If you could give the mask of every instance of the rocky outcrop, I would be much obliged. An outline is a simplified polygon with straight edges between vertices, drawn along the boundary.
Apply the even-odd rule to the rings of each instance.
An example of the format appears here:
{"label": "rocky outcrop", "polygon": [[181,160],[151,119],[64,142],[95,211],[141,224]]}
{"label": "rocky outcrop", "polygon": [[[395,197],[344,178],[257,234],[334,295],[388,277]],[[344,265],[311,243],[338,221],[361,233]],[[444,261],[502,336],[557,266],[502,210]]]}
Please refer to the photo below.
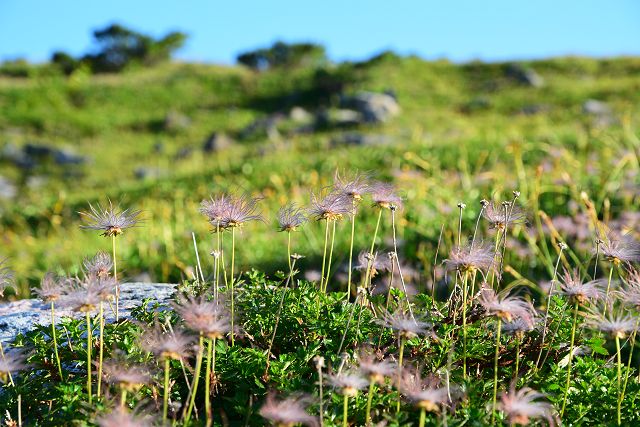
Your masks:
{"label": "rocky outcrop", "polygon": [[[50,305],[44,303],[38,299],[26,299],[5,303],[0,303],[0,342],[10,342],[17,334],[27,332],[36,324],[50,325],[51,321]],[[175,284],[125,283],[121,285],[120,300],[120,317],[125,318],[129,316],[132,308],[136,307],[145,299],[150,298],[162,304],[168,304],[176,290]],[[76,313],[62,307],[56,306],[56,319],[71,316],[80,317],[82,313]],[[113,321],[115,317],[108,307],[105,311],[107,321]]]}

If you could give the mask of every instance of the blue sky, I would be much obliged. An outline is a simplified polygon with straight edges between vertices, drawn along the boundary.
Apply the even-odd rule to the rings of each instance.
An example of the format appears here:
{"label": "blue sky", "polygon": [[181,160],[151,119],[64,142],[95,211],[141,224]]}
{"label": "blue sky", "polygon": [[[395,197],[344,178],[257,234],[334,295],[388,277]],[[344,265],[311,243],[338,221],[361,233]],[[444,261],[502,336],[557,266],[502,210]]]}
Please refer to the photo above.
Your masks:
{"label": "blue sky", "polygon": [[535,0],[478,0],[424,1],[333,0],[317,1],[261,0],[245,1],[185,0],[179,1],[119,0],[97,1],[57,0],[0,0],[0,60],[22,57],[34,61],[46,61],[54,50],[63,50],[78,55],[91,48],[91,30],[113,22],[118,22],[140,31],[159,36],[171,30],[179,30],[190,34],[189,43],[177,54],[180,59],[231,64],[239,52],[269,44],[278,39],[286,41],[316,41],[326,45],[332,60],[363,59],[385,49],[393,49],[401,53],[414,53],[429,59],[446,58],[456,61],[479,59],[488,61],[545,57],[569,54],[595,56],[640,55],[640,1],[634,0]]}

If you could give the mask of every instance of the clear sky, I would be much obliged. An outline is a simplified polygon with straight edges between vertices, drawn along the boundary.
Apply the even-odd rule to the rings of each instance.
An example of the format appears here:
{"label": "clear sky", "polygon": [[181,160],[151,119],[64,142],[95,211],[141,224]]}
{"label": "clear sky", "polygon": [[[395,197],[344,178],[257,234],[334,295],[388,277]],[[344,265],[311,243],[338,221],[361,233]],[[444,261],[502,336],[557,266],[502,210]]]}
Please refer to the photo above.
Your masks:
{"label": "clear sky", "polygon": [[312,2],[301,0],[184,0],[180,1],[144,0],[0,0],[0,60],[22,57],[34,61],[46,61],[54,50],[64,50],[78,56],[92,47],[91,30],[116,22],[157,37],[171,30],[184,31],[190,35],[187,45],[177,54],[180,59],[231,64],[239,52],[269,44],[278,39],[286,41],[312,41],[324,43],[332,60],[364,59],[384,49],[392,49],[404,54],[414,53],[426,58],[447,58],[456,61],[536,58],[570,54],[595,56],[640,55],[640,0],[417,0],[413,1],[391,0],[317,0]]}

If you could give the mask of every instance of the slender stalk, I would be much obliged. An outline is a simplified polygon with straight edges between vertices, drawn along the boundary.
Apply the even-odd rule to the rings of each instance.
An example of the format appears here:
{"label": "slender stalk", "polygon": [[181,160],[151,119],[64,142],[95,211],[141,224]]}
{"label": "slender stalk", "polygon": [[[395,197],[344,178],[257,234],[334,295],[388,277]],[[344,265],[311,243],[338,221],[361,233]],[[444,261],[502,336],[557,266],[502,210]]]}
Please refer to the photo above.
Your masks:
{"label": "slender stalk", "polygon": [[[405,338],[402,336],[400,336],[400,345],[398,363],[398,369],[397,378],[398,384],[400,384],[402,372],[403,358],[404,349],[405,343]],[[396,409],[396,413],[399,413],[400,410],[401,400],[399,395],[398,397],[397,405]]]}
{"label": "slender stalk", "polygon": [[231,338],[231,346],[234,347],[234,337],[235,333],[234,324],[235,311],[234,298],[234,282],[235,252],[235,227],[231,228],[232,240],[231,259],[230,282],[231,306],[231,316],[230,320],[231,326],[230,330]]}
{"label": "slender stalk", "polygon": [[494,253],[493,264],[494,268],[492,268],[491,279],[490,284],[492,289],[493,287],[494,281],[496,274],[495,264],[496,262],[498,252],[500,237],[500,231],[498,230],[497,229],[496,234],[494,249]]}
{"label": "slender stalk", "polygon": [[611,285],[612,281],[613,273],[614,269],[612,264],[609,274],[606,291],[605,298],[605,302],[603,310],[603,317],[604,315],[605,317],[608,306],[608,299]]}
{"label": "slender stalk", "polygon": [[348,280],[347,301],[350,297],[351,293],[352,267],[353,251],[355,230],[356,212],[357,214],[356,205],[356,201],[354,198],[353,203],[353,209],[351,219],[351,226],[350,249],[349,253],[348,276]]}
{"label": "slender stalk", "polygon": [[[0,341],[0,355],[4,361],[5,358],[5,355],[2,344],[2,341]],[[10,383],[11,386],[15,387],[15,384],[12,377],[11,373],[9,371],[7,372]]]}
{"label": "slender stalk", "polygon": [[289,275],[290,277],[292,273],[292,269],[291,250],[291,231],[287,231],[287,256],[289,271]]}
{"label": "slender stalk", "polygon": [[206,421],[206,425],[209,426],[212,424],[212,414],[210,396],[211,371],[212,351],[212,339],[207,339],[207,359],[205,373],[205,405]]}
{"label": "slender stalk", "polygon": [[514,379],[515,379],[516,383],[518,379],[520,360],[520,341],[521,341],[520,337],[516,334],[516,362]]}
{"label": "slender stalk", "polygon": [[462,212],[465,206],[464,204],[460,203],[458,204],[459,210],[459,218],[458,225],[457,244],[459,248],[461,245],[461,236],[462,230],[461,232],[462,224]]}
{"label": "slender stalk", "polygon": [[204,350],[204,338],[202,334],[200,334],[199,341],[199,347],[194,374],[194,376],[191,387],[190,400],[189,404],[186,410],[184,417],[184,424],[188,425],[190,420],[191,414],[194,407],[202,364]]}
{"label": "slender stalk", "polygon": [[164,364],[164,374],[163,407],[163,423],[166,423],[168,415],[168,410],[169,388],[169,382],[170,362],[170,358],[165,357]]}
{"label": "slender stalk", "polygon": [[497,323],[496,346],[495,350],[494,365],[494,379],[493,390],[492,409],[492,413],[491,424],[495,425],[496,408],[497,396],[498,372],[498,368],[499,352],[501,332],[501,327],[502,323],[500,318],[498,316]]}
{"label": "slender stalk", "polygon": [[92,335],[91,328],[91,320],[90,313],[88,312],[86,313],[87,335],[87,384],[88,402],[90,406],[92,403],[92,389],[91,368],[91,339]]}
{"label": "slender stalk", "polygon": [[97,395],[99,398],[101,395],[102,374],[103,360],[104,338],[104,310],[103,303],[101,300],[99,311],[99,355],[98,372]]}
{"label": "slender stalk", "polygon": [[630,366],[632,362],[633,351],[635,344],[635,340],[637,335],[637,331],[640,324],[640,316],[636,320],[636,324],[634,330],[631,335],[630,340],[630,347],[628,360],[626,373],[625,374],[625,378],[622,391],[621,398],[619,398],[623,401],[626,390],[627,384],[631,373]]}
{"label": "slender stalk", "polygon": [[549,293],[547,297],[547,301],[545,311],[542,336],[540,348],[540,351],[537,358],[535,366],[535,370],[537,370],[539,365],[545,341],[546,335],[548,318],[552,295],[554,289],[557,276],[557,273],[562,254],[565,246],[561,245],[557,260],[555,265],[554,272],[551,282],[550,287]]}
{"label": "slender stalk", "polygon": [[343,397],[343,421],[342,426],[344,427],[348,427],[348,395],[345,393]]}
{"label": "slender stalk", "polygon": [[470,250],[473,249],[473,245],[474,245],[477,233],[479,227],[479,223],[485,208],[485,204],[481,204],[481,209],[479,213],[477,218],[471,243],[470,248]]}
{"label": "slender stalk", "polygon": [[405,297],[405,302],[406,300],[408,310],[412,319],[415,321],[415,319],[410,303],[406,286],[402,272],[401,266],[399,262],[397,244],[396,232],[395,219],[395,214],[396,208],[392,206],[390,209],[391,213],[392,232],[392,236],[394,251],[392,262],[395,260],[398,271],[399,276]]}
{"label": "slender stalk", "polygon": [[219,273],[220,267],[221,247],[220,226],[219,221],[216,221],[216,255],[214,258],[214,290],[216,301],[218,300],[219,296]]}
{"label": "slender stalk", "polygon": [[121,408],[124,409],[126,404],[127,391],[123,388],[121,391],[121,395],[120,404]]}
{"label": "slender stalk", "polygon": [[434,261],[432,270],[433,274],[432,288],[431,293],[431,302],[433,306],[435,299],[436,277],[436,270],[437,262],[439,251],[441,245],[443,232],[444,228],[444,224],[442,224],[441,227],[439,235],[438,243],[434,256]]}
{"label": "slender stalk", "polygon": [[325,279],[325,284],[324,288],[325,294],[327,291],[332,261],[332,256],[334,247],[336,230],[336,222],[338,222],[334,220],[332,226],[332,233],[330,249],[327,267],[327,271]]}
{"label": "slender stalk", "polygon": [[621,384],[622,378],[621,367],[622,369],[621,355],[620,338],[617,334],[615,338],[616,343],[617,359],[617,390],[618,394],[617,403],[617,425],[621,425],[621,408],[622,398],[621,400],[622,395]]}
{"label": "slender stalk", "polygon": [[[373,237],[369,253],[373,258],[375,243],[379,229],[380,224],[382,215],[382,209],[380,209],[379,212]],[[365,287],[369,288],[371,277],[370,277],[373,261],[372,257],[367,264],[367,268],[365,276]]]}
{"label": "slender stalk", "polygon": [[371,423],[371,410],[373,394],[374,389],[375,385],[375,381],[374,380],[370,380],[367,399],[366,414],[366,421],[365,425],[370,427]]}
{"label": "slender stalk", "polygon": [[574,306],[574,314],[573,318],[572,327],[569,357],[567,368],[567,374],[564,393],[563,402],[560,414],[561,418],[563,416],[566,406],[568,394],[568,390],[570,383],[571,377],[571,373],[573,354],[573,350],[575,342],[575,336],[579,304],[576,302]]}
{"label": "slender stalk", "polygon": [[465,271],[463,282],[463,306],[462,310],[463,326],[463,380],[467,380],[467,357],[467,323],[466,319],[467,303],[467,293],[468,275],[469,275],[468,271]]}
{"label": "slender stalk", "polygon": [[111,236],[112,238],[113,275],[114,276],[116,289],[115,296],[115,321],[118,322],[119,318],[119,304],[120,288],[117,276],[117,268],[116,245],[116,238],[115,234]]}
{"label": "slender stalk", "polygon": [[425,408],[421,408],[420,413],[419,423],[419,427],[424,427],[426,418],[426,412]]}
{"label": "slender stalk", "polygon": [[60,358],[59,357],[57,341],[57,333],[55,325],[55,314],[54,303],[55,302],[51,301],[51,316],[52,336],[54,348],[54,352],[58,368],[59,375],[61,380],[63,380]]}
{"label": "slender stalk", "polygon": [[322,269],[321,273],[320,290],[322,292],[324,292],[323,284],[324,284],[325,273],[326,259],[327,251],[329,236],[329,220],[325,218],[325,237],[323,253]]}
{"label": "slender stalk", "polygon": [[323,380],[322,367],[322,363],[316,362],[318,372],[319,390],[319,423],[320,427],[323,427],[323,417],[324,413],[323,396]]}

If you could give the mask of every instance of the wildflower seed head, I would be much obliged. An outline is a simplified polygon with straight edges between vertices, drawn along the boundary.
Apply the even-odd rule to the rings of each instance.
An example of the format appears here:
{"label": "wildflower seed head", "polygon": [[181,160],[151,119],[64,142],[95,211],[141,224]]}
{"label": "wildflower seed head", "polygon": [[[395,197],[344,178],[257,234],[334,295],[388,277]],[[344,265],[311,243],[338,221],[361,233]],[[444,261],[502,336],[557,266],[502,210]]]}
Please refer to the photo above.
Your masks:
{"label": "wildflower seed head", "polygon": [[379,361],[371,354],[362,352],[358,357],[359,361],[359,369],[362,376],[368,378],[370,382],[374,382],[380,384],[384,383],[385,377],[391,377],[397,369],[394,363],[387,360],[385,361]]}
{"label": "wildflower seed head", "polygon": [[502,332],[508,335],[512,335],[522,339],[526,333],[534,330],[535,320],[530,323],[525,321],[520,318],[518,318],[510,322],[506,322],[501,325]]}
{"label": "wildflower seed head", "polygon": [[443,406],[449,404],[449,394],[446,387],[440,386],[439,381],[433,379],[429,380],[422,378],[418,371],[404,370],[400,378],[398,386],[401,393],[415,406],[428,412],[439,412]]}
{"label": "wildflower seed head", "polygon": [[614,231],[608,231],[600,246],[600,250],[606,259],[616,265],[631,263],[640,261],[640,242],[636,241],[633,237],[627,234],[620,234]]}
{"label": "wildflower seed head", "polygon": [[177,360],[181,360],[185,358],[190,354],[190,350],[192,346],[192,339],[180,330],[165,331],[161,325],[156,323],[153,327],[149,327],[145,328],[142,334],[139,338],[141,348],[153,354],[159,359],[163,361],[168,359]]}
{"label": "wildflower seed head", "polygon": [[519,390],[515,390],[515,386],[512,385],[510,391],[502,394],[500,400],[499,407],[505,414],[511,425],[529,425],[534,419],[545,419],[551,427],[556,424],[556,418],[554,409],[551,403],[538,400],[544,397],[544,395],[530,388],[526,387]]}
{"label": "wildflower seed head", "polygon": [[280,427],[292,427],[295,425],[300,424],[313,427],[318,425],[316,418],[307,413],[306,409],[309,399],[305,397],[292,397],[282,400],[277,400],[271,392],[267,397],[265,403],[260,410],[260,415],[268,420],[274,425]]}
{"label": "wildflower seed head", "polygon": [[371,196],[375,206],[385,209],[402,209],[403,205],[402,198],[397,193],[395,188],[396,187],[389,183],[380,182],[376,182],[372,185]]}
{"label": "wildflower seed head", "polygon": [[433,331],[433,325],[430,323],[417,320],[399,310],[393,313],[383,312],[379,323],[386,327],[388,327],[397,332],[402,338],[410,339],[419,336],[429,335],[435,338],[435,334]]}
{"label": "wildflower seed head", "polygon": [[136,366],[127,366],[126,362],[118,358],[110,360],[105,360],[103,363],[103,374],[107,382],[111,384],[116,385],[122,390],[125,390],[129,392],[134,392],[138,390],[144,385],[150,383],[150,374],[141,368]]}
{"label": "wildflower seed head", "polygon": [[621,298],[625,305],[635,308],[638,311],[640,311],[640,271],[634,268],[629,270],[626,282],[627,282],[627,286],[620,292]]}
{"label": "wildflower seed head", "polygon": [[13,280],[13,273],[11,269],[6,265],[7,261],[5,258],[0,261],[0,297],[3,297],[5,288],[11,285]]}
{"label": "wildflower seed head", "polygon": [[449,258],[444,261],[448,270],[456,270],[462,273],[472,273],[479,270],[486,273],[494,267],[496,254],[492,245],[480,242],[472,245],[458,246],[454,247],[450,253]]}
{"label": "wildflower seed head", "polygon": [[568,249],[568,245],[565,243],[561,241],[558,243],[558,247],[562,250],[564,250]]}
{"label": "wildflower seed head", "polygon": [[364,389],[369,383],[369,381],[356,372],[347,372],[349,371],[338,374],[331,374],[327,376],[328,383],[340,390],[340,394],[352,397],[357,395],[359,390]]}
{"label": "wildflower seed head", "polygon": [[57,301],[67,292],[70,284],[68,278],[60,278],[49,272],[45,274],[45,275],[41,281],[39,288],[32,288],[33,292],[44,302],[48,303]]}
{"label": "wildflower seed head", "polygon": [[227,229],[240,227],[250,221],[262,221],[263,219],[262,215],[258,212],[258,208],[257,204],[261,199],[249,197],[248,195],[244,195],[240,196],[234,196],[230,197],[228,208],[224,210],[224,214],[220,223],[221,227]]}
{"label": "wildflower seed head", "polygon": [[560,285],[562,294],[568,297],[572,304],[577,304],[584,305],[590,302],[594,302],[604,297],[603,282],[600,280],[595,280],[587,282],[583,282],[578,271],[577,270],[569,271],[565,270],[562,276]]}
{"label": "wildflower seed head", "polygon": [[291,253],[291,259],[294,260],[299,260],[305,257],[302,255],[297,253],[293,253],[292,255]]}
{"label": "wildflower seed head", "polygon": [[466,204],[462,202],[459,202],[457,205],[457,207],[461,210],[465,209],[466,208]]}
{"label": "wildflower seed head", "polygon": [[368,194],[371,190],[370,177],[368,174],[357,174],[350,180],[345,179],[336,172],[334,180],[334,190],[339,194],[341,194],[352,200],[352,203],[357,202],[363,199],[364,195]]}
{"label": "wildflower seed head", "polygon": [[490,202],[488,200],[484,199],[483,198],[480,202],[480,204],[483,209],[487,207],[488,206]]}
{"label": "wildflower seed head", "polygon": [[519,297],[514,296],[510,296],[504,293],[498,294],[492,289],[484,287],[481,291],[478,300],[479,304],[483,307],[488,316],[494,316],[505,322],[511,322],[517,319],[520,319],[529,324],[533,324],[535,316],[535,310],[531,303]]}
{"label": "wildflower seed head", "polygon": [[0,382],[6,383],[11,375],[28,367],[25,361],[26,355],[22,350],[18,349],[13,349],[10,351],[5,351],[4,357],[0,357]]}
{"label": "wildflower seed head", "polygon": [[296,207],[292,204],[290,204],[281,208],[278,213],[279,232],[290,232],[295,231],[307,221],[307,218],[303,210]]}
{"label": "wildflower seed head", "polygon": [[107,414],[100,416],[96,421],[99,427],[150,427],[154,424],[150,423],[149,417],[132,414],[122,407],[119,406]]}
{"label": "wildflower seed head", "polygon": [[176,311],[182,318],[185,324],[188,328],[201,334],[210,339],[223,339],[231,329],[230,320],[229,316],[224,307],[220,302],[207,301],[203,298],[183,297],[178,300],[174,306]]}
{"label": "wildflower seed head", "polygon": [[103,301],[100,290],[96,287],[75,287],[75,289],[64,296],[61,300],[62,305],[73,310],[84,313],[90,313],[96,310],[101,301]]}
{"label": "wildflower seed head", "polygon": [[493,203],[488,203],[484,208],[483,213],[483,217],[490,223],[490,227],[501,231],[513,224],[521,224],[526,223],[527,219],[526,213],[522,209],[521,207],[516,204],[512,204],[509,202],[503,202],[500,207]]}
{"label": "wildflower seed head", "polygon": [[512,193],[514,197],[514,199],[515,199],[519,198],[521,194],[520,191],[515,190],[513,191],[512,192]]}
{"label": "wildflower seed head", "polygon": [[322,197],[311,194],[311,206],[309,209],[309,214],[319,221],[320,220],[335,221],[342,219],[345,215],[351,214],[352,210],[352,203],[350,199],[343,194],[333,191]]}
{"label": "wildflower seed head", "polygon": [[610,312],[606,314],[606,316],[601,313],[595,313],[588,319],[587,324],[591,328],[599,330],[613,338],[623,339],[630,333],[636,329],[636,319],[628,315],[620,314],[612,314]]}
{"label": "wildflower seed head", "polygon": [[361,271],[365,271],[369,268],[369,273],[371,277],[375,277],[379,272],[391,270],[391,259],[388,257],[379,257],[378,253],[372,254],[367,251],[361,251],[358,256],[358,264],[354,266],[354,269]]}
{"label": "wildflower seed head", "polygon": [[116,279],[110,276],[102,278],[98,277],[92,277],[88,276],[82,284],[85,288],[89,290],[93,293],[97,294],[101,301],[108,301],[114,299],[117,286],[118,283]]}
{"label": "wildflower seed head", "polygon": [[226,194],[219,194],[221,195],[212,196],[207,200],[203,200],[200,205],[200,211],[214,227],[219,227],[226,215],[226,212],[231,209],[232,200],[230,196]]}
{"label": "wildflower seed head", "polygon": [[123,233],[126,229],[134,227],[138,224],[141,211],[128,209],[120,210],[117,206],[115,208],[109,200],[109,206],[104,208],[98,204],[97,206],[89,205],[90,212],[79,212],[84,218],[87,223],[80,228],[102,231],[102,235],[108,237],[117,236]]}
{"label": "wildflower seed head", "polygon": [[314,359],[313,359],[317,369],[319,370],[325,367],[325,361],[324,357],[320,356],[315,356]]}
{"label": "wildflower seed head", "polygon": [[84,271],[86,276],[96,278],[105,278],[109,276],[113,268],[113,262],[110,255],[106,253],[101,251],[96,254],[92,259],[84,259],[83,264]]}

